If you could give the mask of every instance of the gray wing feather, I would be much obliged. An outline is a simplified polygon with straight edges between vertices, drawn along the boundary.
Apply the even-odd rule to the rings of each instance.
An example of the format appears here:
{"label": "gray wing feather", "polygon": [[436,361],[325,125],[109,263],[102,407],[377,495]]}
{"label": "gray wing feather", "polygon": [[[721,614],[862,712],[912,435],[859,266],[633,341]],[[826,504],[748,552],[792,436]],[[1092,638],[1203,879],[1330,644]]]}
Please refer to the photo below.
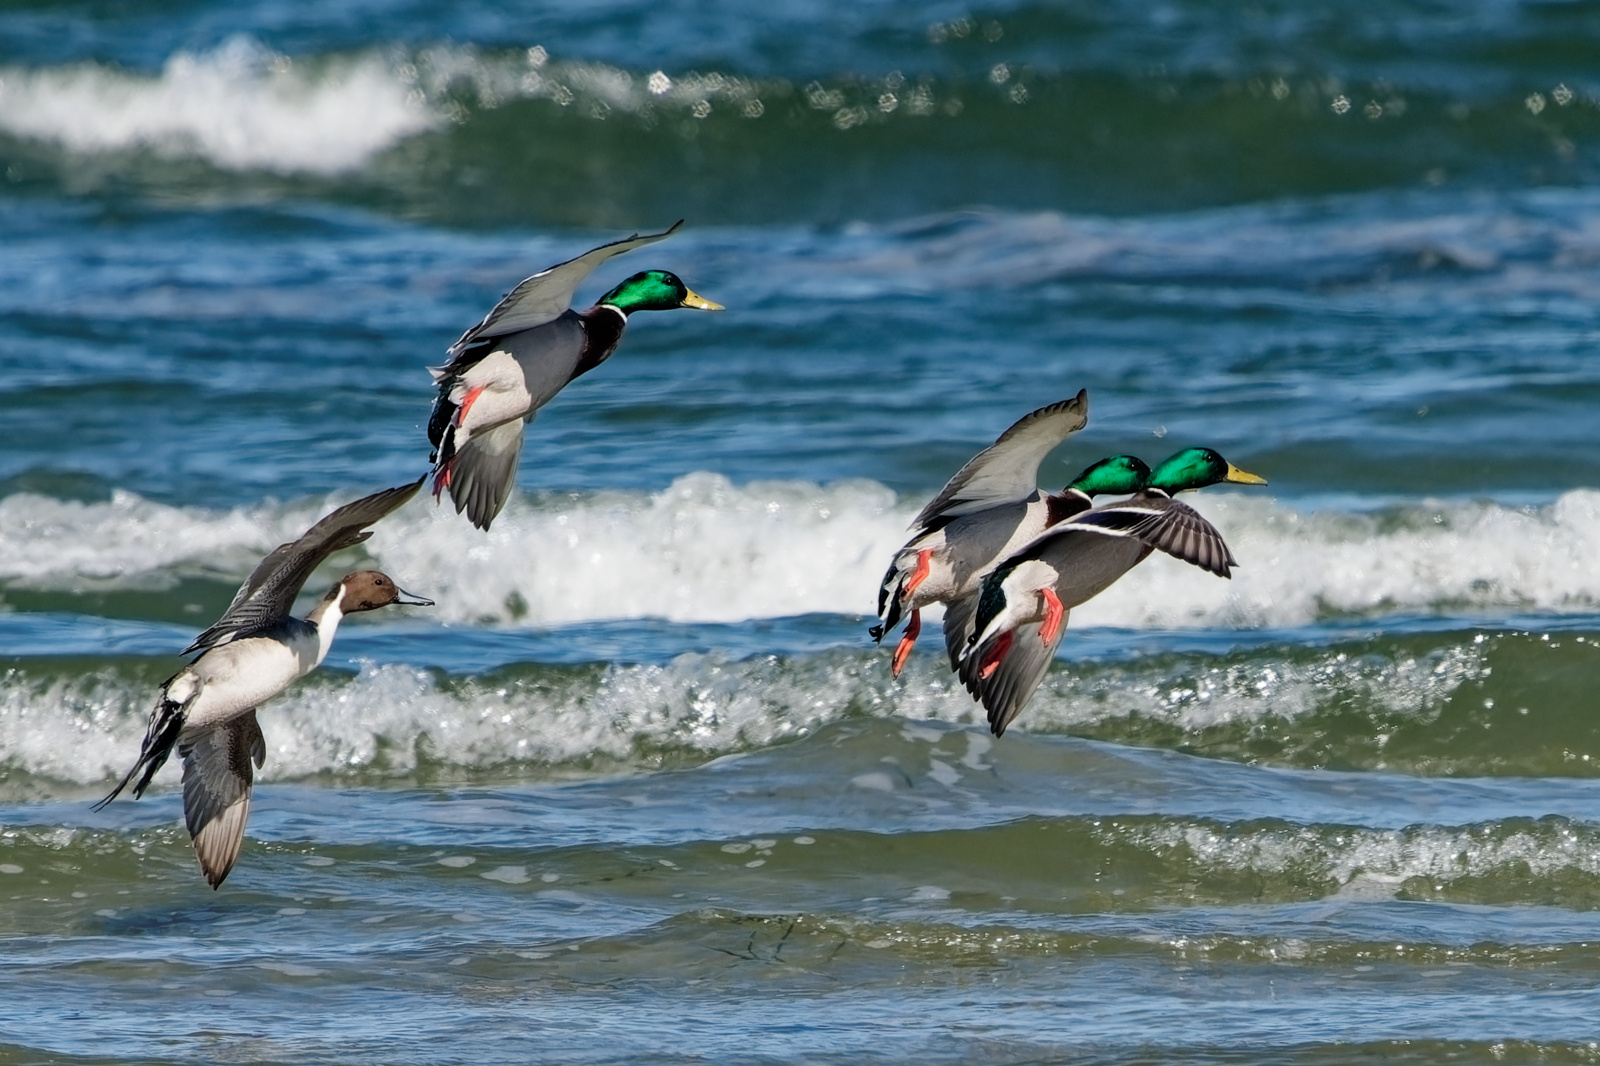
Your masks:
{"label": "gray wing feather", "polygon": [[213,888],[219,887],[237,860],[249,811],[254,768],[264,764],[265,743],[253,709],[178,746],[184,762],[183,782],[185,819],[202,872]]}
{"label": "gray wing feather", "polygon": [[217,622],[200,634],[183,654],[215,647],[286,617],[307,578],[333,552],[362,542],[372,534],[362,531],[408,501],[420,488],[423,478],[413,483],[379,492],[342,506],[321,519],[297,540],[278,546],[261,561],[238,590],[232,602]]}
{"label": "gray wing feather", "polygon": [[1088,392],[1082,389],[1074,398],[1045,406],[1019,419],[990,446],[967,462],[917,516],[910,528],[923,529],[940,517],[955,517],[1009,502],[1020,502],[1037,489],[1038,467],[1053,448],[1086,425],[1088,416]]}
{"label": "gray wing feather", "polygon": [[1065,614],[1053,640],[1047,644],[1040,641],[1041,622],[1030,622],[1015,627],[1012,646],[999,664],[987,678],[981,677],[979,667],[983,658],[982,649],[977,649],[960,664],[959,675],[968,690],[985,708],[992,733],[1001,737],[1009,724],[1026,705],[1047,672],[1067,626]]}
{"label": "gray wing feather", "polygon": [[486,531],[509,497],[519,465],[525,421],[515,419],[471,437],[454,458],[450,470],[449,492],[458,514],[464,510],[475,526]]}
{"label": "gray wing feather", "polygon": [[480,323],[465,332],[449,351],[452,357],[461,349],[485,337],[501,336],[537,327],[553,320],[569,309],[578,286],[595,270],[610,258],[667,238],[682,224],[680,220],[667,230],[657,234],[637,235],[603,245],[575,258],[549,268],[522,281],[496,305]]}

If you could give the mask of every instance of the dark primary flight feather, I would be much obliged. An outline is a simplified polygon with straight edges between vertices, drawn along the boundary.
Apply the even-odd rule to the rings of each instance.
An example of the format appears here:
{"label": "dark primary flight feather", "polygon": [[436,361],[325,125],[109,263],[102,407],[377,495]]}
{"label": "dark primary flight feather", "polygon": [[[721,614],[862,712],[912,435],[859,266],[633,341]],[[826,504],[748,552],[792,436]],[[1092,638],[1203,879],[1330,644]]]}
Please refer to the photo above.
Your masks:
{"label": "dark primary flight feather", "polygon": [[372,534],[364,530],[408,501],[421,488],[424,478],[413,483],[375,493],[341,507],[321,519],[297,540],[280,545],[262,560],[238,590],[232,602],[219,620],[199,635],[183,654],[210,649],[279,621],[289,613],[298,594],[311,573],[333,552],[365,541]]}
{"label": "dark primary flight feather", "polygon": [[1033,543],[1021,550],[1033,557],[1041,557],[1036,549],[1055,536],[1076,531],[1089,531],[1129,537],[1223,578],[1231,578],[1231,568],[1238,565],[1219,532],[1210,522],[1186,504],[1160,493],[1154,492],[1124,502],[1088,511],[1049,530]]}
{"label": "dark primary flight feather", "polygon": [[184,764],[182,780],[185,820],[204,876],[213,889],[220,885],[236,862],[249,812],[254,770],[264,764],[265,744],[254,709],[179,746],[179,752]]}
{"label": "dark primary flight feather", "polygon": [[1012,634],[1012,644],[1005,656],[987,677],[982,676],[980,656],[971,654],[958,666],[958,676],[968,690],[985,708],[991,731],[996,737],[1002,736],[1009,724],[1026,705],[1048,671],[1067,628],[1067,619],[1065,614],[1053,639],[1047,643],[1039,639],[1043,624],[1035,622],[1020,624]]}

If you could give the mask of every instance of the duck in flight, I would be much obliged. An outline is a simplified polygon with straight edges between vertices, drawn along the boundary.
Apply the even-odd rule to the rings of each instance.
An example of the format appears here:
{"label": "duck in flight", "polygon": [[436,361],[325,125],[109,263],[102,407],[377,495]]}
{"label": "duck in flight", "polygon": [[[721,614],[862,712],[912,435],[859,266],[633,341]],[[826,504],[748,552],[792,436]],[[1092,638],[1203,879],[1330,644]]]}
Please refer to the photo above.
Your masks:
{"label": "duck in flight", "polygon": [[175,746],[183,763],[184,814],[202,873],[213,888],[219,887],[236,862],[249,812],[254,770],[264,764],[265,746],[255,708],[316,668],[326,657],[342,617],[392,604],[431,606],[433,601],[404,592],[383,572],[362,569],[345,575],[303,620],[289,615],[296,597],[315,568],[333,552],[368,540],[371,526],[417,494],[421,480],[370,495],[330,512],[297,540],[281,545],[265,557],[240,587],[227,610],[183,652],[200,654],[161,686],[138,758],[130,771],[94,809],[102,809],[132,783],[134,799],[140,798]]}
{"label": "duck in flight", "polygon": [[1090,507],[1092,495],[1132,493],[1142,487],[1148,468],[1134,456],[1114,456],[1090,467],[1059,494],[1046,493],[1036,484],[1040,464],[1055,447],[1088,423],[1088,392],[1082,389],[1075,397],[1041,407],[1015,422],[994,443],[967,462],[911,522],[912,538],[896,553],[878,588],[878,622],[869,633],[878,642],[906,616],[907,626],[891,660],[891,673],[898,677],[920,633],[920,610],[934,603],[952,604],[970,596],[993,565],[1052,525]]}
{"label": "duck in flight", "polygon": [[1210,448],[1188,448],[1166,459],[1151,472],[1143,489],[1128,499],[1089,509],[1050,527],[993,567],[977,591],[950,609],[944,625],[948,652],[962,682],[986,710],[992,732],[998,737],[1026,704],[1044,676],[1063,635],[1070,610],[1096,596],[1157,549],[1227,579],[1237,563],[1217,529],[1187,504],[1172,498],[1175,493],[1222,483],[1266,485],[1265,479],[1236,467]]}
{"label": "duck in flight", "polygon": [[525,279],[448,349],[448,362],[430,370],[438,390],[429,421],[434,496],[448,491],[458,513],[465,512],[474,525],[486,531],[508,499],[518,466],[526,423],[572,380],[600,365],[617,349],[632,313],[687,308],[719,312],[723,307],[690,291],[676,275],[660,269],[636,273],[606,293],[593,307],[579,313],[570,307],[577,288],[590,274],[610,258],[665,239],[681,225],[681,221],[665,231],[609,243]]}

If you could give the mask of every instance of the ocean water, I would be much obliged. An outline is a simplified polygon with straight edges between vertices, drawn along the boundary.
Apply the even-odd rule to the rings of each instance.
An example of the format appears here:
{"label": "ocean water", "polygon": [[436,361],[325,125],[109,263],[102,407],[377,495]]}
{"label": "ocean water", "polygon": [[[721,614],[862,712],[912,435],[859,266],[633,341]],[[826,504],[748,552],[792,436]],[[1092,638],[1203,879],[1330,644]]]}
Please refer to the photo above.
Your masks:
{"label": "ocean water", "polygon": [[[803,2],[675,8],[626,0],[488,6],[419,0],[125,6],[27,0],[0,8],[0,1063],[1128,1063],[1597,1062],[1600,1052],[1600,188],[1600,8],[1591,3],[1352,4]],[[172,765],[143,800],[89,810],[134,759],[155,689],[261,556],[339,503],[424,473],[430,364],[521,277],[604,241],[682,219],[674,238],[606,266],[579,295],[589,300],[635,269],[670,268],[728,313],[638,315],[616,357],[560,394],[530,428],[516,494],[489,534],[418,498],[312,578],[307,602],[349,567],[375,563],[438,606],[351,619],[323,668],[261,709],[268,753],[239,865],[216,893],[196,873]],[[1156,557],[1080,610],[1038,695],[1000,741],[946,669],[933,625],[899,681],[866,633],[879,579],[910,518],[955,469],[1025,411],[1088,388],[1091,423],[1040,470],[1057,487],[1099,456],[1209,444],[1271,486],[1194,494],[1242,564],[1230,583]]]}

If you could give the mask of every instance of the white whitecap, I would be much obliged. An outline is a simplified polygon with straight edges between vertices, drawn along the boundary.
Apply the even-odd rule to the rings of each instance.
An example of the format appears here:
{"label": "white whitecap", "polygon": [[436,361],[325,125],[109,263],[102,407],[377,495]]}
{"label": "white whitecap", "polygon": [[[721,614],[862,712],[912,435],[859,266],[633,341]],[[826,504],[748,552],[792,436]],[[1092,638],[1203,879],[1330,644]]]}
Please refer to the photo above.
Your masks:
{"label": "white whitecap", "polygon": [[[463,543],[461,518],[420,498],[388,520],[366,548],[385,569],[439,601],[428,617],[442,622],[553,625],[651,616],[679,622],[726,622],[812,613],[865,614],[874,607],[877,584],[920,500],[902,499],[875,482],[734,484],[720,475],[696,472],[652,493],[614,491],[546,498],[515,497],[490,534]],[[1201,492],[1187,499],[1223,532],[1241,565],[1229,582],[1157,553],[1071,616],[1073,631],[1102,625],[1141,629],[1293,627],[1327,615],[1475,609],[1555,612],[1594,609],[1600,600],[1600,491],[1575,488],[1543,507],[1515,507],[1488,501],[1419,501],[1372,512],[1302,509],[1261,494]],[[297,535],[349,493],[283,507],[252,507],[223,512],[171,507],[119,490],[108,503],[79,503],[19,492],[0,500],[0,580],[38,587],[158,587],[197,571],[239,581],[270,548]]]}
{"label": "white whitecap", "polygon": [[176,52],[157,74],[145,74],[94,62],[42,69],[12,67],[0,69],[0,131],[57,144],[71,152],[150,150],[172,157],[197,156],[222,169],[333,174],[356,169],[401,140],[441,124],[443,117],[422,102],[391,59],[372,53],[299,63],[246,38],[235,38],[209,52]]}

